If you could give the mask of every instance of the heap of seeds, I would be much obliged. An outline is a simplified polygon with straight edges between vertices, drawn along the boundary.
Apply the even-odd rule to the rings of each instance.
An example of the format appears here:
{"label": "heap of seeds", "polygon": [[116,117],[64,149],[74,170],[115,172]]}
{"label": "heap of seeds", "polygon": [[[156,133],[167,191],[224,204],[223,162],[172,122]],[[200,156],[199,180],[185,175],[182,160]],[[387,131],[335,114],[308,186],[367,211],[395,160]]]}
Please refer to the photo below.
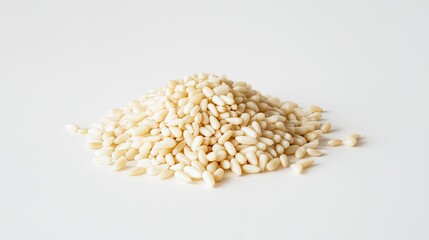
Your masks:
{"label": "heap of seeds", "polygon": [[[98,123],[92,125],[89,129],[81,128],[75,124],[67,125],[68,130],[87,135],[88,147],[95,150],[94,163],[101,165],[112,165],[113,170],[120,171],[130,167],[128,174],[132,176],[146,173],[164,179],[173,176],[182,181],[189,182],[201,179],[211,187],[222,180],[225,171],[230,170],[237,175],[257,173],[276,170],[279,166],[289,167],[288,155],[294,155],[298,160],[307,156],[316,157],[323,154],[318,149],[320,136],[331,130],[331,123],[321,124],[322,110],[319,106],[312,106],[308,109],[300,108],[296,103],[288,101],[283,102],[276,98],[263,95],[244,82],[234,82],[223,76],[202,73],[191,75],[179,80],[171,80],[164,88],[146,95],[122,108],[112,109],[109,114]],[[310,167],[315,161],[307,158],[291,165],[292,169],[299,173],[305,168]],[[355,134],[347,140],[349,146],[355,146],[360,135]],[[335,139],[328,145],[337,146],[342,144],[341,140]]]}

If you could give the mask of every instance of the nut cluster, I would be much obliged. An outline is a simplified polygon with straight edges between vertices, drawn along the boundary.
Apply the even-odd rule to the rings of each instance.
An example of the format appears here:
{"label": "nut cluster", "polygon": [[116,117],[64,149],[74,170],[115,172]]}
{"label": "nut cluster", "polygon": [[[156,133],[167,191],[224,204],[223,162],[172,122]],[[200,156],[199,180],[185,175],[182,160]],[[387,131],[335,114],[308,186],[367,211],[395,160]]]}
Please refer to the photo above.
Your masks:
{"label": "nut cluster", "polygon": [[[115,171],[124,170],[128,165],[133,166],[127,173],[132,176],[146,173],[164,179],[173,176],[184,182],[190,182],[201,179],[211,187],[222,179],[226,170],[231,170],[235,175],[250,174],[275,170],[280,166],[289,167],[288,155],[294,155],[298,160],[307,156],[317,157],[323,154],[318,149],[320,136],[331,130],[331,123],[321,124],[322,110],[319,106],[312,106],[308,109],[300,108],[296,103],[288,101],[283,102],[276,98],[263,95],[244,82],[234,82],[223,76],[202,73],[190,75],[178,80],[171,80],[164,88],[150,93],[122,108],[112,109],[109,114],[98,123],[92,125],[89,129],[81,128],[73,124],[67,126],[68,130],[87,135],[87,146],[95,150],[94,162],[101,165],[112,165]],[[291,165],[293,170],[300,172],[314,163],[313,159],[305,159]],[[331,143],[332,147],[339,143]]]}

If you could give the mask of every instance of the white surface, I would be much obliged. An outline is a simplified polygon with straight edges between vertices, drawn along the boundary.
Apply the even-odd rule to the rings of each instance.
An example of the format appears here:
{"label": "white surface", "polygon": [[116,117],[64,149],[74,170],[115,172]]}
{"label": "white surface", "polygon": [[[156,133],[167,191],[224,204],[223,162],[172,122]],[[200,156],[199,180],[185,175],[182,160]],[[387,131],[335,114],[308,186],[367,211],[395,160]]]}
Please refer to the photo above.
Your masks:
{"label": "white surface", "polygon": [[[0,1],[0,133],[0,239],[165,239],[169,238],[180,239],[429,239],[429,171],[428,117],[429,37],[427,29],[429,5],[427,1],[258,1],[116,1]],[[186,185],[173,180],[163,182],[148,176],[129,178],[124,172],[116,173],[93,165],[83,137],[64,133],[63,125],[74,122],[87,126],[96,121],[111,108],[122,105],[170,79],[201,71],[225,74],[234,80],[250,82],[257,89],[303,105],[318,104],[328,110],[325,117],[333,123],[335,130],[329,137],[343,137],[352,132],[360,132],[365,136],[357,149],[344,147],[324,149],[325,156],[317,159],[317,165],[298,177],[288,168],[272,173],[237,178],[231,175],[213,191],[199,185]]]}

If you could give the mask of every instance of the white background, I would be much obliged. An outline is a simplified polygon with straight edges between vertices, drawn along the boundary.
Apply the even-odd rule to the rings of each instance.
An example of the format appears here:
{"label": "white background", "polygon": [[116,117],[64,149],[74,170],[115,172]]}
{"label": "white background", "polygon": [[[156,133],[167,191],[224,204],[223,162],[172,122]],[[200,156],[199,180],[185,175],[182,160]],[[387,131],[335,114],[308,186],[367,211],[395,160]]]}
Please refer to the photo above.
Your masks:
{"label": "white background", "polygon": [[[29,1],[1,0],[0,8],[0,239],[243,239],[429,239],[429,106],[429,66],[428,1],[114,1],[77,0],[73,1]],[[316,159],[317,165],[298,177],[289,168],[270,173],[239,177],[230,175],[213,191],[200,184],[182,184],[174,180],[161,181],[149,176],[127,177],[125,172],[114,173],[108,168],[94,166],[82,136],[66,134],[63,125],[74,122],[87,126],[101,118],[111,108],[121,106],[154,88],[160,87],[168,80],[203,71],[227,75],[233,80],[250,82],[256,89],[303,105],[318,104],[327,110],[325,118],[333,123],[335,130],[326,137],[343,137],[355,131],[365,135],[358,148],[322,148],[326,155]]]}

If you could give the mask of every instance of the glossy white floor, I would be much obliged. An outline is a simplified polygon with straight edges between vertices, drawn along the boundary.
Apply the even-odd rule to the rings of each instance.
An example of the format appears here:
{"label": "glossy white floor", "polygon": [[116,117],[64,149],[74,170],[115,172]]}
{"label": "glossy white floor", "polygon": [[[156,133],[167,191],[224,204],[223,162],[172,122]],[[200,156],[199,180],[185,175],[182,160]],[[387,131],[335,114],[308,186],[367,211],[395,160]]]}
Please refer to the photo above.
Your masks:
{"label": "glossy white floor", "polygon": [[[167,239],[364,239],[428,239],[429,205],[429,162],[427,88],[429,51],[427,45],[429,36],[425,26],[428,21],[428,3],[423,1],[305,1],[265,1],[258,3],[246,1],[127,2],[78,0],[69,2],[33,1],[4,1],[0,3],[0,102],[1,116],[0,133],[0,239]],[[212,191],[201,184],[183,184],[174,180],[160,181],[150,176],[126,177],[125,172],[113,173],[111,169],[94,166],[82,136],[65,134],[63,126],[74,121],[85,126],[95,122],[112,107],[120,106],[153,88],[160,87],[167,80],[200,71],[227,74],[232,80],[249,82],[258,90],[304,105],[317,104],[326,109],[325,119],[332,122],[335,130],[327,137],[343,137],[356,131],[364,135],[359,147],[322,148],[326,155],[315,159],[318,164],[301,175],[296,175],[288,168],[271,173],[240,177],[230,175]]]}

